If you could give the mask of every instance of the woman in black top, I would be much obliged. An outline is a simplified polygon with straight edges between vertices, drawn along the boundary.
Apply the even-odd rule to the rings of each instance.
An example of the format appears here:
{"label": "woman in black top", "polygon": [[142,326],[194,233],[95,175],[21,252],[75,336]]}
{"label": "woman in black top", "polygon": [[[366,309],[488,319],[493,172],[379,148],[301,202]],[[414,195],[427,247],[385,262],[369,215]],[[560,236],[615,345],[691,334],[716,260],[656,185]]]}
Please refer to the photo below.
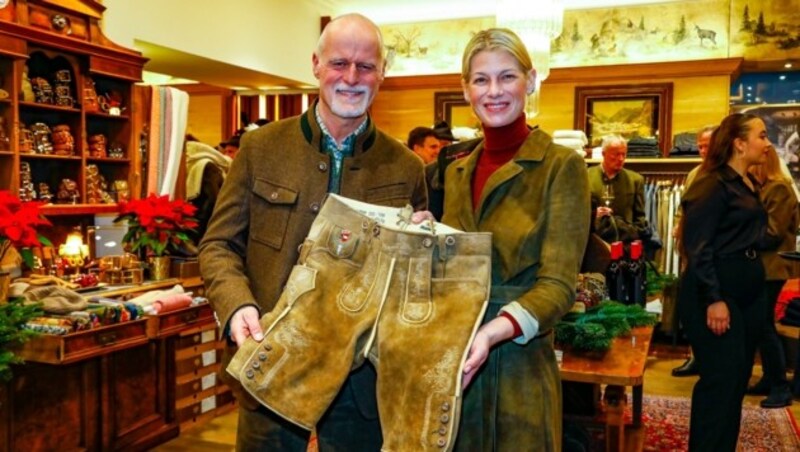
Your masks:
{"label": "woman in black top", "polygon": [[756,183],[747,172],[750,166],[765,162],[769,143],[763,121],[754,115],[734,114],[725,118],[713,134],[709,151],[698,176],[682,198],[683,218],[683,250],[687,258],[687,267],[682,275],[678,306],[680,317],[698,362],[700,378],[693,389],[689,449],[693,451],[736,451],[743,399],[750,375],[756,344],[761,335],[766,302],[764,291],[764,269],[757,250],[766,230],[767,215],[759,200]]}

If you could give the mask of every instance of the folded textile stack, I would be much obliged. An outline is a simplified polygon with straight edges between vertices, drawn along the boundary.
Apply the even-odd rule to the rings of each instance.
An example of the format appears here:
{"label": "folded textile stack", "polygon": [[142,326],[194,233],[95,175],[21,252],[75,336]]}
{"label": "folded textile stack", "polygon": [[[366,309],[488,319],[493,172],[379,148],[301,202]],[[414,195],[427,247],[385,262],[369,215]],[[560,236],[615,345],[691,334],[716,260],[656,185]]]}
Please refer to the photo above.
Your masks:
{"label": "folded textile stack", "polygon": [[684,133],[676,134],[673,138],[673,147],[669,153],[669,157],[692,157],[699,156],[699,151],[696,144],[697,134],[695,133],[686,132]]}
{"label": "folded textile stack", "polygon": [[190,293],[186,293],[182,294],[173,294],[161,297],[152,304],[152,312],[147,313],[155,313],[155,314],[168,312],[191,306],[193,301]]}
{"label": "folded textile stack", "polygon": [[25,328],[47,334],[61,335],[129,321],[137,319],[144,315],[144,310],[140,307],[130,303],[107,299],[93,298],[91,303],[87,302],[87,309],[79,311],[75,311],[62,315],[51,315],[35,318],[25,324]]}
{"label": "folded textile stack", "polygon": [[39,287],[31,286],[22,294],[26,304],[35,303],[39,303],[42,309],[45,313],[58,314],[68,314],[72,312],[86,309],[88,302],[79,294],[69,289],[59,286],[52,285]]}
{"label": "folded textile stack", "polygon": [[576,151],[582,156],[587,155],[583,148],[588,144],[588,140],[585,134],[582,130],[555,130],[553,133],[553,141],[557,144],[567,147]]}
{"label": "folded textile stack", "polygon": [[656,138],[651,138],[633,137],[627,142],[628,157],[641,157],[646,158],[650,157],[655,158],[660,157],[661,154],[658,146],[658,142]]}

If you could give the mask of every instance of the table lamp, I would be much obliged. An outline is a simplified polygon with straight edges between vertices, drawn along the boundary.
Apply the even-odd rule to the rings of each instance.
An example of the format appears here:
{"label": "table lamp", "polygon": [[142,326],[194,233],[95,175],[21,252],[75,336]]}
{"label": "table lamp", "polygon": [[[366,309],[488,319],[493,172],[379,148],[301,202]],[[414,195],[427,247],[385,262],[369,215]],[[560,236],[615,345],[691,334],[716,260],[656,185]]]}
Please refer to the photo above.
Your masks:
{"label": "table lamp", "polygon": [[84,259],[89,256],[89,246],[83,243],[83,237],[81,231],[74,231],[67,235],[65,243],[59,246],[58,254],[67,262],[68,266],[75,269],[75,273],[78,274],[84,263]]}

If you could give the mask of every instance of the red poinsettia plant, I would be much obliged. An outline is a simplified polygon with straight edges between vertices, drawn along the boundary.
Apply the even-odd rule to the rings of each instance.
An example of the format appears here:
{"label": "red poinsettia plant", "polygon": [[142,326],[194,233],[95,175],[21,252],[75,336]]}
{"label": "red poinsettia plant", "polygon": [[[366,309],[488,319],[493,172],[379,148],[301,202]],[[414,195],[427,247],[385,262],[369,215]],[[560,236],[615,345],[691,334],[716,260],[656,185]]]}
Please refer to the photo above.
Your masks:
{"label": "red poinsettia plant", "polygon": [[186,231],[193,231],[198,225],[197,221],[193,216],[196,211],[196,207],[189,203],[182,200],[170,200],[168,195],[160,196],[151,193],[147,198],[139,200],[133,200],[119,204],[120,213],[114,221],[118,222],[127,220],[128,230],[123,239],[130,247],[130,252],[136,252],[143,248],[148,255],[161,256],[166,255],[168,250],[177,250],[180,244],[191,241]]}
{"label": "red poinsettia plant", "polygon": [[40,213],[40,208],[43,203],[35,202],[21,202],[19,198],[7,190],[0,190],[0,262],[10,247],[16,248],[29,268],[33,268],[34,260],[31,247],[45,246],[52,246],[51,242],[37,232],[36,227],[41,226],[48,226],[52,224]]}

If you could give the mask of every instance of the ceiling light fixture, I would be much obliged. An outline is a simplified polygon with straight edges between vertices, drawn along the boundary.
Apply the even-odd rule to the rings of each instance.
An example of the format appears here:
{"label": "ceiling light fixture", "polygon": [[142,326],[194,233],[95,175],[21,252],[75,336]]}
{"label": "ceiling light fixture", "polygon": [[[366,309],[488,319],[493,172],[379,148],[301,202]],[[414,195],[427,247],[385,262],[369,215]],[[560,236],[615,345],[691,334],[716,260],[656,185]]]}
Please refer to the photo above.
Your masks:
{"label": "ceiling light fixture", "polygon": [[561,0],[541,0],[534,2],[527,0],[497,0],[496,21],[497,26],[508,28],[517,33],[524,43],[533,60],[533,64],[536,71],[536,88],[533,94],[529,96],[526,111],[529,118],[537,116],[539,112],[539,101],[541,84],[550,74],[550,61],[551,41],[561,34],[563,27],[563,19],[564,7]]}

